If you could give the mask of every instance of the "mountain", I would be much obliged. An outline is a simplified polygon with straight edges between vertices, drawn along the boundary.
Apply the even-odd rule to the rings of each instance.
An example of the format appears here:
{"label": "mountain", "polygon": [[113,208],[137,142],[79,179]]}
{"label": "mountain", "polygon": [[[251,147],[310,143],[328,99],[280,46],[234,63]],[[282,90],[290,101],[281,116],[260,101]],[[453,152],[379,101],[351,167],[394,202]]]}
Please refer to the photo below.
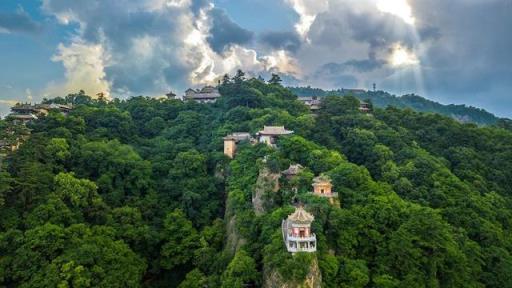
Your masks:
{"label": "mountain", "polygon": [[490,125],[495,124],[501,119],[486,110],[470,106],[462,105],[444,105],[434,101],[429,100],[414,94],[399,96],[395,96],[383,91],[367,91],[354,93],[349,90],[337,89],[339,90],[330,90],[326,91],[318,88],[304,87],[288,87],[292,92],[299,96],[321,96],[334,95],[341,96],[352,95],[361,100],[369,100],[377,107],[383,108],[390,106],[401,108],[410,108],[419,112],[432,112],[451,117],[463,123],[475,123],[481,125]]}
{"label": "mountain", "polygon": [[222,96],[213,103],[135,97],[124,100],[95,100],[81,92],[46,102],[73,103],[73,109],[67,114],[52,110],[20,129],[15,122],[0,120],[1,135],[18,141],[19,147],[5,149],[0,170],[0,287],[13,287],[312,287],[512,287],[512,131],[494,126],[464,124],[442,115],[392,107],[374,109],[371,117],[359,112],[359,101],[353,97],[326,97],[315,115],[275,79],[271,84],[255,79],[246,80],[241,72],[234,77],[225,79],[218,89]]}

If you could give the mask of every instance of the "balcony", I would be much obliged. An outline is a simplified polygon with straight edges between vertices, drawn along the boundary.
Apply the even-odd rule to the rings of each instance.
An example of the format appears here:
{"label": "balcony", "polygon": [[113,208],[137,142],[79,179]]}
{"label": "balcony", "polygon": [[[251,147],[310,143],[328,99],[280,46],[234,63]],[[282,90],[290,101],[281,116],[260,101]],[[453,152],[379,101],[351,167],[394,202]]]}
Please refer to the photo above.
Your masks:
{"label": "balcony", "polygon": [[316,247],[301,248],[291,247],[287,247],[288,252],[296,253],[299,252],[307,252],[309,253],[316,252]]}
{"label": "balcony", "polygon": [[306,242],[316,242],[316,236],[313,232],[309,237],[296,237],[289,235],[287,236],[287,240],[289,241]]}
{"label": "balcony", "polygon": [[320,197],[329,198],[338,198],[338,194],[337,192],[333,192],[329,194],[313,193],[313,194]]}

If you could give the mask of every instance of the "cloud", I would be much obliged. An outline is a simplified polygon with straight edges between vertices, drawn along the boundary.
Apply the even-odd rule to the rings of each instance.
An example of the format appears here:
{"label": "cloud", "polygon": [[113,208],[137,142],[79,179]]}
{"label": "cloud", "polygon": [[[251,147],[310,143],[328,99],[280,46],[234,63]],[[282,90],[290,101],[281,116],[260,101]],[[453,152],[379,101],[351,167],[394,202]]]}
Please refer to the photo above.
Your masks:
{"label": "cloud", "polygon": [[[65,83],[57,84],[51,84],[47,89],[47,93],[51,95],[63,95],[77,92],[82,89],[86,90],[89,94],[94,95],[98,93],[104,93],[108,96],[110,93],[110,85],[106,79],[106,75],[104,70],[105,64],[108,60],[108,56],[101,45],[97,44],[93,45],[84,43],[78,41],[66,46],[60,44],[58,48],[58,54],[51,59],[54,61],[62,62],[66,70],[66,79]],[[32,97],[31,91],[27,90],[28,97]]]}
{"label": "cloud", "polygon": [[[233,20],[237,11],[216,7],[211,0],[125,0],[111,1],[89,0],[43,0],[43,10],[64,25],[73,24],[78,26],[74,35],[57,48],[55,60],[62,62],[66,70],[66,77],[60,86],[69,89],[79,86],[86,90],[105,90],[116,96],[135,95],[161,95],[169,89],[184,90],[187,86],[216,82],[223,74],[242,69],[254,76],[277,72],[294,83],[332,88],[347,87],[370,87],[373,82],[392,92],[421,92],[424,88],[427,96],[452,103],[469,95],[476,101],[488,93],[504,93],[511,88],[512,38],[508,36],[512,21],[509,15],[510,3],[504,0],[433,0],[429,1],[411,0],[282,0],[289,8],[287,19],[297,19],[292,27],[272,27],[265,31],[249,31]],[[218,1],[219,5],[231,5],[227,2]],[[383,6],[393,2],[398,6]],[[253,11],[263,15],[266,11]]]}
{"label": "cloud", "polygon": [[0,99],[0,104],[5,105],[13,106],[14,105],[17,103],[19,103],[19,101],[17,100],[11,99],[13,100],[6,100]]}
{"label": "cloud", "polygon": [[76,23],[80,26],[69,44],[61,44],[54,60],[62,62],[66,70],[66,90],[79,86],[88,91],[96,90],[109,91],[113,96],[146,95],[161,95],[169,90],[184,90],[187,86],[214,83],[226,73],[233,73],[238,69],[243,69],[255,74],[266,71],[282,71],[297,73],[290,55],[276,51],[262,52],[250,46],[254,33],[244,29],[230,19],[224,10],[215,7],[209,0],[145,0],[137,1],[125,0],[113,1],[85,0],[68,1],[60,0],[44,0],[43,8],[46,13],[55,17],[64,25]]}
{"label": "cloud", "polygon": [[[507,27],[512,27],[512,19],[509,15],[511,7],[509,1],[497,0],[456,0],[452,1],[434,0],[430,1],[410,0],[406,2],[399,0],[392,2],[402,2],[408,4],[407,9],[392,7],[379,7],[389,2],[370,0],[330,0],[320,1],[320,8],[308,6],[308,1],[296,0],[284,0],[300,17],[295,27],[305,27],[303,34],[309,41],[304,40],[294,54],[305,76],[301,79],[303,84],[336,88],[337,84],[369,87],[374,82],[384,88],[396,93],[425,92],[426,96],[445,102],[453,102],[490,103],[483,97],[502,98],[511,93],[506,93],[504,87],[512,88],[512,53],[512,39]],[[315,19],[308,22],[303,19],[309,15]]]}
{"label": "cloud", "polygon": [[222,53],[227,46],[234,44],[242,45],[246,44],[252,40],[254,33],[243,28],[231,20],[224,10],[216,8],[213,8],[210,12],[210,16],[212,20],[212,24],[209,33],[211,34],[207,39],[210,46],[214,51],[218,53]]}
{"label": "cloud", "polygon": [[327,11],[329,3],[329,0],[285,0],[295,11],[299,16],[299,22],[296,23],[295,28],[298,34],[308,41],[308,34],[312,24],[314,23],[318,14]]}
{"label": "cloud", "polygon": [[36,33],[41,30],[41,25],[32,19],[29,14],[26,13],[20,6],[15,13],[10,13],[0,12],[0,33]]}
{"label": "cloud", "polygon": [[268,32],[263,32],[259,38],[261,43],[273,49],[278,50],[286,50],[291,52],[295,52],[301,47],[302,43],[300,37],[297,33],[293,32],[285,31],[270,31]]}

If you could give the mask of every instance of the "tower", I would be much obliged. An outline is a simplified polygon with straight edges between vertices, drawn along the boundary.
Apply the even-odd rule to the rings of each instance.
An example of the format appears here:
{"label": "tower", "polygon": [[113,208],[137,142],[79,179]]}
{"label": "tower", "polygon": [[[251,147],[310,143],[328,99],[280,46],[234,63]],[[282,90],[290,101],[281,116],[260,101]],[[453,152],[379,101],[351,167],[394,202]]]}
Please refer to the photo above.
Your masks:
{"label": "tower", "polygon": [[230,158],[233,159],[236,152],[236,139],[232,136],[227,136],[223,138],[224,142],[224,154]]}
{"label": "tower", "polygon": [[322,197],[328,198],[331,204],[335,204],[339,206],[339,202],[338,193],[332,191],[332,186],[331,180],[328,176],[324,175],[321,175],[315,178],[314,178],[312,186],[313,186],[313,194],[317,196]]}
{"label": "tower", "polygon": [[306,252],[311,253],[316,251],[316,235],[311,232],[311,224],[314,220],[314,216],[303,209],[303,207],[297,207],[294,213],[288,216],[287,219],[282,221],[282,231],[283,237],[287,250],[292,253],[301,252]]}
{"label": "tower", "polygon": [[170,100],[176,99],[176,94],[171,91],[170,92],[166,94],[167,99]]}

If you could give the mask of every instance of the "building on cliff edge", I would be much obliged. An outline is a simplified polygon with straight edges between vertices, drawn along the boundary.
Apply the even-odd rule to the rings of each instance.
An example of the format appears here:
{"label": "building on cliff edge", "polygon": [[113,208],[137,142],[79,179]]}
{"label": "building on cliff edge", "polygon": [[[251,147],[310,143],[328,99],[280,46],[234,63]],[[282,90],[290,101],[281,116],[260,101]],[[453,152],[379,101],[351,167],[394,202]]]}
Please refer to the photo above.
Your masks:
{"label": "building on cliff edge", "polygon": [[292,253],[301,252],[307,252],[309,253],[316,252],[316,235],[311,232],[311,224],[314,220],[314,216],[303,209],[303,207],[297,207],[294,213],[288,216],[287,219],[282,221],[282,231],[283,237],[287,250]]}

